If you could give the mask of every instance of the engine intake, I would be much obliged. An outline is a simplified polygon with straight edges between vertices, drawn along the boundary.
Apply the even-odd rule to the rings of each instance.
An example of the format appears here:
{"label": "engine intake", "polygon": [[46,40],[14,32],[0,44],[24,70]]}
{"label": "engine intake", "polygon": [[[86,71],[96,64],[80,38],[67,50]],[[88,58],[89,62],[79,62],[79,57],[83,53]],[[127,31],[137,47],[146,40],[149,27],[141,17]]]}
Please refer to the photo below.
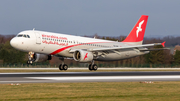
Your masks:
{"label": "engine intake", "polygon": [[73,57],[75,61],[84,62],[91,62],[93,59],[93,53],[91,52],[86,51],[82,50],[76,50],[73,55]]}

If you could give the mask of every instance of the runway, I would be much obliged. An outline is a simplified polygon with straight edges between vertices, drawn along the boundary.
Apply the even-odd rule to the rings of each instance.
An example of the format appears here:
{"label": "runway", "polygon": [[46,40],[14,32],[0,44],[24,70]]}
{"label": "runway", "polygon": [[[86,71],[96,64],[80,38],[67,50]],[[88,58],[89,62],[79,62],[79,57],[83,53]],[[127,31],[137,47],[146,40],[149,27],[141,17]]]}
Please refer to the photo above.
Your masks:
{"label": "runway", "polygon": [[0,73],[0,83],[22,83],[42,83],[59,82],[125,82],[144,81],[180,81],[180,72],[154,72],[150,71],[152,72],[45,72],[27,73]]}

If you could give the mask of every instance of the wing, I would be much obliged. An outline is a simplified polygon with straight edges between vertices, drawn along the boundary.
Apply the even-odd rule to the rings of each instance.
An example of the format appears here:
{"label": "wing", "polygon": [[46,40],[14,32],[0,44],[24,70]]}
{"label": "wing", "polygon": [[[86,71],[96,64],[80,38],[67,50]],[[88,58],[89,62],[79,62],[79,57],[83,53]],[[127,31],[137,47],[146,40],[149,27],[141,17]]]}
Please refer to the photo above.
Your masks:
{"label": "wing", "polygon": [[[169,49],[170,48],[166,48],[152,49],[145,49],[143,47],[148,47],[160,45],[165,44],[163,43],[153,43],[155,44],[150,44],[136,45],[130,46],[120,47],[106,48],[93,48],[87,49],[87,51],[94,52],[98,51],[96,52],[101,51],[109,51],[113,50],[111,51],[116,50],[121,50],[125,49],[138,48],[136,49],[140,48],[143,48],[143,49],[138,49],[141,51],[148,51],[161,50]],[[78,49],[70,49],[69,52],[72,53],[76,51]]]}
{"label": "wing", "polygon": [[152,46],[161,45],[161,43],[154,43],[156,44],[151,44],[137,45],[130,46],[120,47],[106,48],[99,48],[89,49],[87,50],[92,52],[95,51],[100,51],[113,50],[117,50],[126,49],[135,48],[148,47]]}
{"label": "wing", "polygon": [[171,48],[157,48],[155,49],[140,49],[140,51],[152,51],[163,50],[167,50]]}

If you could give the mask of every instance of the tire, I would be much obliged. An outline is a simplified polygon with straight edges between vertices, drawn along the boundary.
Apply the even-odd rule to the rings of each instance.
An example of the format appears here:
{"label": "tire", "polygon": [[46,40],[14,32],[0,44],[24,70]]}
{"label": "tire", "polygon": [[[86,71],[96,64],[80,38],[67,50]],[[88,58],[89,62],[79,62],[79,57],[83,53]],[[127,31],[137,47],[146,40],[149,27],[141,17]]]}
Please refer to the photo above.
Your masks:
{"label": "tire", "polygon": [[63,67],[61,63],[59,66],[59,70],[63,70]]}
{"label": "tire", "polygon": [[32,62],[34,61],[29,61],[30,64],[34,63]]}
{"label": "tire", "polygon": [[28,66],[29,65],[29,61],[27,61]]}
{"label": "tire", "polygon": [[68,65],[64,64],[63,66],[63,70],[67,70],[68,69]]}
{"label": "tire", "polygon": [[89,70],[92,71],[93,69],[92,65],[91,67],[92,64],[89,64]]}
{"label": "tire", "polygon": [[98,68],[98,67],[95,63],[93,66],[93,70],[95,70],[95,72]]}
{"label": "tire", "polygon": [[32,65],[32,61],[29,61],[28,59],[27,64],[28,65]]}

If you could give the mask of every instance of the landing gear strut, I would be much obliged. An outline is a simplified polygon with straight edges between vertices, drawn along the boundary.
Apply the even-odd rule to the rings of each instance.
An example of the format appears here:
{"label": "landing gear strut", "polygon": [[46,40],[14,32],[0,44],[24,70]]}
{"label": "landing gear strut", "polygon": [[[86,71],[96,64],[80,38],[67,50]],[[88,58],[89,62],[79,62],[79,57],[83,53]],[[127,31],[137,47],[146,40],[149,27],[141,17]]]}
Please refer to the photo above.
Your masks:
{"label": "landing gear strut", "polygon": [[59,65],[59,70],[67,70],[68,69],[68,65],[66,64],[64,64],[64,58],[59,58],[62,62],[63,63]]}
{"label": "landing gear strut", "polygon": [[28,59],[27,63],[28,65],[32,65],[33,62],[34,52],[29,52],[28,55]]}
{"label": "landing gear strut", "polygon": [[93,60],[91,64],[89,64],[89,69],[90,71],[95,70],[95,72],[98,68],[98,67],[95,63],[94,65],[94,61]]}

